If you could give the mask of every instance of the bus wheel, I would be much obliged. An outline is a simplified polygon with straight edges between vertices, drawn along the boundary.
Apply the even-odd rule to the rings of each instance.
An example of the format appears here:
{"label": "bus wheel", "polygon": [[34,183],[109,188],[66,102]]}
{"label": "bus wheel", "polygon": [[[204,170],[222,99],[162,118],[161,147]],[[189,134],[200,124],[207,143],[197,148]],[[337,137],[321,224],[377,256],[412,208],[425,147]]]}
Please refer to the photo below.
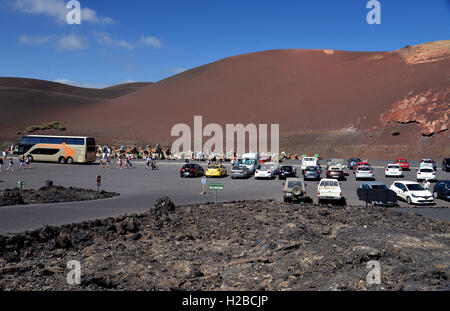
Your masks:
{"label": "bus wheel", "polygon": [[74,163],[73,158],[69,157],[67,159],[67,164],[73,164]]}
{"label": "bus wheel", "polygon": [[66,163],[66,159],[64,157],[60,157],[58,161],[60,164],[65,164]]}

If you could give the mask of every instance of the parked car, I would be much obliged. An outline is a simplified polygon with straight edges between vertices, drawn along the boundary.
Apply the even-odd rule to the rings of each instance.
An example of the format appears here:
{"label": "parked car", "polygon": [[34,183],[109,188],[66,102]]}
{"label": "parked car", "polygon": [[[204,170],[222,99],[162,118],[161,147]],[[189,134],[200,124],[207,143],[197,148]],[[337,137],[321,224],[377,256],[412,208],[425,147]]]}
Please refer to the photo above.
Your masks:
{"label": "parked car", "polygon": [[283,180],[289,177],[297,177],[296,175],[296,171],[293,166],[282,166],[280,169],[279,179],[282,180]]}
{"label": "parked car", "polygon": [[226,167],[220,164],[214,164],[216,165],[212,165],[208,166],[206,173],[206,176],[209,177],[223,177],[227,176],[227,171]]}
{"label": "parked car", "polygon": [[436,175],[435,171],[431,168],[430,167],[426,167],[424,168],[420,168],[417,173],[417,181],[429,180],[430,181],[436,181]]}
{"label": "parked car", "polygon": [[237,166],[234,166],[231,170],[231,177],[232,179],[236,179],[241,178],[246,179],[250,178],[251,174],[249,169],[248,168],[248,167],[241,165]]}
{"label": "parked car", "polygon": [[273,168],[272,165],[268,165],[264,163],[265,164],[262,164],[260,168],[258,168],[255,172],[255,179],[259,179],[264,178],[271,179],[275,178],[275,173]]}
{"label": "parked car", "polygon": [[345,173],[341,166],[330,166],[327,171],[326,173],[326,177],[330,179],[346,180],[345,179]]}
{"label": "parked car", "polygon": [[317,166],[308,166],[303,172],[304,179],[307,180],[320,180],[321,176],[319,167]]}
{"label": "parked car", "polygon": [[184,178],[185,177],[195,177],[204,176],[205,173],[203,168],[200,165],[196,164],[186,164],[181,168],[180,173],[180,177]]}
{"label": "parked car", "polygon": [[[363,182],[360,186],[359,188],[364,189],[376,189],[389,190],[389,188],[384,184],[379,182],[373,181],[371,182]],[[376,201],[370,202],[369,203],[376,205],[394,206],[397,205],[397,201],[395,200],[396,201],[391,201],[384,203],[380,201]]]}
{"label": "parked car", "polygon": [[435,171],[437,170],[437,166],[434,160],[430,159],[422,159],[420,162],[419,168],[431,168]]}
{"label": "parked car", "polygon": [[388,177],[403,177],[403,171],[400,165],[398,164],[388,164],[385,169],[385,176]]}
{"label": "parked car", "polygon": [[327,162],[327,171],[330,167],[334,166],[335,167],[340,166],[340,168],[344,171],[347,166],[347,164],[345,160],[343,159],[338,159],[332,158],[334,159],[328,159]]}
{"label": "parked car", "polygon": [[316,157],[303,157],[302,160],[301,167],[302,173],[307,167],[312,166],[317,166],[318,164],[318,158]]}
{"label": "parked car", "polygon": [[349,169],[352,170],[353,170],[357,163],[361,162],[363,161],[359,158],[350,158],[348,161],[349,165]]}
{"label": "parked car", "polygon": [[362,165],[358,166],[355,172],[355,178],[356,180],[361,179],[371,179],[375,180],[375,177],[373,169],[369,166],[365,165]]}
{"label": "parked car", "polygon": [[443,180],[445,181],[440,181],[435,184],[433,191],[433,197],[436,199],[440,198],[446,200],[450,200],[450,180]]}
{"label": "parked car", "polygon": [[410,168],[408,160],[404,158],[398,158],[395,162],[395,164],[399,164],[401,166],[402,170],[410,170]]}
{"label": "parked car", "polygon": [[306,186],[303,179],[299,178],[287,178],[285,183],[284,186],[283,194],[284,202],[289,202],[302,200],[306,199],[307,192],[306,191]]}
{"label": "parked car", "polygon": [[367,166],[371,167],[370,163],[368,162],[362,161],[364,162],[359,162],[354,166],[354,170],[357,170],[359,166]]}
{"label": "parked car", "polygon": [[450,158],[445,158],[442,162],[442,170],[446,171],[444,172],[449,172],[450,170]]}
{"label": "parked car", "polygon": [[342,191],[341,189],[338,181],[333,179],[322,179],[319,184],[318,187],[318,200],[319,204],[323,203],[325,201],[341,201],[343,200]]}
{"label": "parked car", "polygon": [[269,166],[274,173],[274,175],[279,175],[280,169],[278,164],[274,162],[267,162],[262,165],[266,165]]}
{"label": "parked car", "polygon": [[430,191],[425,189],[422,185],[416,182],[408,181],[396,181],[391,185],[390,189],[396,192],[398,198],[406,201],[409,205],[414,204],[434,204],[434,200],[433,195]]}

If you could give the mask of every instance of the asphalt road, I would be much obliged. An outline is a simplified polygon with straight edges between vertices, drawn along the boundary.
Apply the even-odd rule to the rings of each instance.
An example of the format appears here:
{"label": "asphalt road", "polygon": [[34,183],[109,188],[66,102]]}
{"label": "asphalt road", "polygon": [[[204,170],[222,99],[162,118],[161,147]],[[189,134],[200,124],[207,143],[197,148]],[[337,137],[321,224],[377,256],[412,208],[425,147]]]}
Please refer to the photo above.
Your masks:
{"label": "asphalt road", "polygon": [[[102,169],[97,165],[63,165],[48,163],[33,163],[33,169],[19,170],[12,172],[0,171],[0,189],[4,189],[17,187],[17,181],[24,181],[27,188],[37,189],[43,186],[47,179],[53,180],[55,185],[96,189],[96,178],[99,173],[102,177],[102,190],[118,192],[122,196],[110,199],[91,201],[4,207],[0,208],[0,233],[17,232],[36,229],[46,225],[59,225],[127,214],[139,213],[152,208],[155,200],[163,196],[168,196],[178,205],[194,203],[213,202],[215,198],[215,192],[206,189],[208,195],[199,195],[202,191],[201,178],[193,178],[183,179],[178,176],[182,163],[171,161],[158,163],[159,171],[145,170],[143,162],[135,162],[134,168],[121,170],[116,168]],[[277,180],[256,180],[252,178],[248,180],[233,180],[228,177],[211,181],[224,183],[224,190],[218,192],[218,201],[224,201],[258,199],[271,199],[282,200],[283,181]],[[400,202],[400,211],[415,212],[424,216],[436,218],[446,221],[450,221],[450,202],[438,200],[433,208],[417,208],[409,209],[406,203]],[[340,183],[348,205],[365,205],[357,199],[356,190],[362,181],[356,181],[351,171],[346,181]],[[375,168],[376,180],[390,186],[395,179],[384,177],[384,166],[387,161],[371,161]],[[307,193],[317,203],[317,181],[307,181]],[[411,169],[403,180],[415,180],[416,170]],[[450,174],[438,169],[438,179],[450,179]],[[289,161],[289,165],[300,165],[299,161]],[[413,162],[413,166],[418,164]]]}

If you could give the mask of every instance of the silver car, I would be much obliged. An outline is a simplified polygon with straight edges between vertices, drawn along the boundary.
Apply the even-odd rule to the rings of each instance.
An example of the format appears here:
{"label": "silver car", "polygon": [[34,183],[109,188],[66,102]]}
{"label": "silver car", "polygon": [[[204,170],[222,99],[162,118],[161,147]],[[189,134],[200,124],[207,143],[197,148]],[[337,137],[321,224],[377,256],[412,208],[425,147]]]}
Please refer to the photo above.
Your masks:
{"label": "silver car", "polygon": [[361,179],[371,179],[375,180],[374,172],[372,168],[369,166],[358,166],[357,170],[355,172],[355,178],[356,180]]}

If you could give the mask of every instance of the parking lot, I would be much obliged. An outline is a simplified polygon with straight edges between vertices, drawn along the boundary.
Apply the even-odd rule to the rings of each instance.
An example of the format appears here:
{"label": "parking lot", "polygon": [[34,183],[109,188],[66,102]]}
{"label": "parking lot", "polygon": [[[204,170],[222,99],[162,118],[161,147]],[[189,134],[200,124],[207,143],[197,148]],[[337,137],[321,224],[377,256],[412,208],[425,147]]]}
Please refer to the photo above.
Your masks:
{"label": "parking lot", "polygon": [[[159,170],[146,170],[143,162],[135,161],[133,169],[102,169],[97,164],[87,165],[63,165],[48,163],[33,163],[33,168],[11,172],[4,171],[0,173],[0,189],[15,188],[20,180],[25,182],[25,188],[37,189],[43,186],[46,180],[50,179],[57,185],[96,189],[96,179],[98,175],[102,175],[102,190],[120,192],[120,197],[105,200],[6,207],[0,208],[0,233],[17,232],[38,228],[44,225],[59,225],[88,220],[141,212],[153,207],[154,201],[163,196],[168,196],[178,205],[194,203],[211,202],[215,201],[215,191],[208,189],[208,182],[216,182],[224,184],[224,189],[218,191],[218,201],[225,201],[260,199],[269,199],[282,200],[283,181],[277,179],[269,180],[256,180],[252,178],[245,180],[233,180],[229,177],[208,179],[205,189],[207,195],[201,195],[202,189],[201,178],[180,178],[179,171],[183,164],[179,161],[162,161],[158,163]],[[436,205],[432,207],[415,207],[411,210],[405,202],[399,202],[399,211],[413,211],[425,216],[438,218],[450,222],[450,202],[436,199]],[[343,193],[348,205],[366,205],[357,198],[356,190],[362,181],[356,181],[351,171],[347,170],[348,175],[345,181],[340,182]],[[385,161],[370,161],[374,167],[376,180],[385,184],[389,187],[395,179],[384,177],[384,166],[389,162]],[[318,181],[307,181],[307,194],[317,204],[317,189]],[[405,180],[415,181],[417,162],[411,161],[412,170],[405,172]],[[439,167],[437,173],[438,180],[449,179],[450,173],[443,172]],[[300,161],[290,160],[280,165],[294,165],[300,175]],[[200,163],[205,169],[207,163]],[[325,177],[325,167],[321,175]],[[230,166],[226,164],[229,171]]]}

